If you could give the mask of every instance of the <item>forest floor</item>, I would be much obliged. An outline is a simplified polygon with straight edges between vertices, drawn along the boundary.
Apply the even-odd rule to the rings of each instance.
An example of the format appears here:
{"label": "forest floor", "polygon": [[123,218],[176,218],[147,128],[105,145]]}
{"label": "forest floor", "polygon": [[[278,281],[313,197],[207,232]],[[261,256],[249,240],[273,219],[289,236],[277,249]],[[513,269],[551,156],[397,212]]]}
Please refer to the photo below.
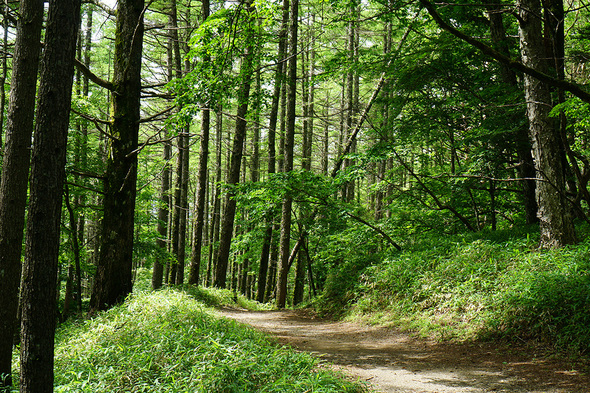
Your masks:
{"label": "forest floor", "polygon": [[371,388],[378,392],[435,392],[439,393],[488,392],[552,392],[590,392],[590,377],[576,370],[576,365],[563,360],[559,361],[543,355],[530,348],[510,346],[496,343],[479,343],[457,344],[443,343],[417,338],[393,328],[369,326],[354,323],[323,320],[303,311],[252,311],[233,309],[221,309],[218,314],[246,324],[275,336],[280,343],[290,345],[297,349],[310,352],[353,378],[367,382]]}

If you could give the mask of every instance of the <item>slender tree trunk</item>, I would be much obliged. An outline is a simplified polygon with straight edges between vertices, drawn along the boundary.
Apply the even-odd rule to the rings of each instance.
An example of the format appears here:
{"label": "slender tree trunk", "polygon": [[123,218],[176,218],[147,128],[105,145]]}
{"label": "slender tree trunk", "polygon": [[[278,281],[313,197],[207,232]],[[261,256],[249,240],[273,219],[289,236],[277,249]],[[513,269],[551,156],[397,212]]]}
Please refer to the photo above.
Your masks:
{"label": "slender tree trunk", "polygon": [[[284,0],[282,8],[282,22],[279,34],[279,39],[277,57],[277,66],[275,72],[271,109],[269,117],[268,138],[268,174],[274,174],[276,171],[276,130],[281,94],[284,84],[285,77],[284,72],[284,62],[286,50],[286,43],[289,15],[289,4],[288,0]],[[265,297],[267,282],[271,244],[273,236],[273,223],[274,219],[272,210],[270,210],[266,219],[266,227],[261,254],[259,266],[258,279],[257,301],[261,302],[265,301]]]}
{"label": "slender tree trunk", "polygon": [[188,186],[189,164],[189,127],[187,124],[180,138],[183,139],[183,150],[181,168],[181,177],[180,194],[179,207],[180,213],[178,227],[177,270],[174,283],[180,286],[184,281],[184,276],[186,253],[187,224],[188,208]]}
{"label": "slender tree trunk", "polygon": [[[172,172],[170,161],[172,153],[172,145],[168,138],[169,136],[168,131],[165,127],[163,130],[163,152],[164,166],[162,174],[159,199],[157,231],[159,236],[156,241],[156,245],[158,252],[153,268],[152,275],[152,288],[155,290],[161,287],[165,276],[168,281],[168,272],[164,273],[164,268],[169,266],[170,263],[168,251],[169,247],[169,211],[171,200],[169,192],[170,188]],[[173,38],[172,34],[170,34],[167,45],[167,78],[168,82],[172,81],[174,77],[174,69]],[[169,20],[170,25],[173,23]]]}
{"label": "slender tree trunk", "polygon": [[221,107],[218,107],[216,118],[216,172],[214,188],[214,196],[213,209],[210,240],[209,259],[207,269],[206,285],[210,286],[212,282],[213,271],[215,270],[213,265],[216,258],[213,254],[217,253],[220,232],[221,204],[221,190],[220,185],[222,174],[221,164],[222,158],[222,133],[223,129],[222,125],[223,115]]}
{"label": "slender tree trunk", "polygon": [[[294,0],[291,2],[289,46],[290,54],[287,87],[287,108],[285,140],[285,151],[284,172],[289,174],[293,169],[293,156],[294,144],[297,88],[297,50],[298,28],[298,16],[299,0]],[[289,268],[290,245],[291,229],[291,221],[292,197],[287,194],[283,199],[281,222],[280,249],[280,258],[278,270],[277,285],[277,308],[284,308],[286,304],[287,292],[287,283]]]}
{"label": "slender tree trunk", "polygon": [[[270,251],[268,272],[266,285],[265,289],[264,302],[269,302],[272,296],[274,297],[273,293],[276,289],[277,270],[278,266],[279,250],[279,242],[271,239]],[[280,227],[278,223],[273,225],[272,232],[276,234],[280,232]]]}
{"label": "slender tree trunk", "polygon": [[80,25],[80,0],[50,0],[49,7],[43,59],[42,63],[34,140],[30,186],[30,203],[28,213],[25,259],[22,280],[22,292],[21,357],[20,392],[53,392],[53,364],[54,338],[57,310],[56,300],[61,211],[66,158],[67,140],[77,38]]}
{"label": "slender tree trunk", "polygon": [[16,329],[19,280],[21,276],[21,256],[30,158],[31,136],[32,136],[38,66],[39,60],[41,31],[43,18],[43,1],[35,0],[21,0],[20,5],[20,17],[17,23],[17,31],[11,83],[10,99],[7,117],[7,137],[3,160],[0,188],[0,283],[0,300],[2,304],[0,308],[0,386],[12,386],[11,376],[12,348]]}
{"label": "slender tree trunk", "polygon": [[294,291],[293,296],[293,305],[295,306],[299,304],[303,301],[305,284],[305,276],[307,263],[307,255],[303,252],[299,252],[297,260],[296,269],[296,274]]}
{"label": "slender tree trunk", "polygon": [[[209,102],[206,102],[201,112],[202,116],[200,146],[197,193],[195,226],[191,259],[191,265],[188,284],[194,285],[198,286],[201,266],[201,251],[203,238],[204,216],[207,188],[207,173],[209,150],[210,118],[210,110],[211,106]],[[205,21],[210,13],[210,7],[209,0],[202,0],[202,20]],[[207,63],[211,59],[207,57],[202,60]]]}
{"label": "slender tree trunk", "polygon": [[[565,170],[562,159],[561,142],[559,132],[555,129],[549,116],[551,108],[551,99],[548,85],[525,73],[523,78],[529,123],[529,135],[533,145],[533,156],[535,160],[537,174],[536,191],[541,234],[540,244],[541,248],[559,247],[577,242],[569,204],[565,195]],[[544,49],[543,42],[541,21],[538,16],[543,12],[539,0],[519,0],[516,5],[519,12],[519,31],[522,60],[523,64],[537,71],[546,72],[546,53]]]}
{"label": "slender tree trunk", "polygon": [[134,234],[134,220],[137,174],[137,154],[140,111],[140,100],[141,82],[140,75],[144,26],[143,22],[144,0],[118,0],[113,82],[115,91],[112,95],[113,119],[111,129],[114,138],[110,140],[110,153],[108,157],[105,180],[104,213],[102,231],[102,241],[93,291],[90,303],[91,312],[107,309],[124,299],[132,291],[132,266]]}
{"label": "slender tree trunk", "polygon": [[272,239],[272,222],[269,226],[269,221],[267,220],[267,225],[264,236],[259,269],[257,283],[258,281],[256,300],[262,303],[264,300],[265,287],[267,279],[268,270],[268,266],[270,251],[270,247]]}
{"label": "slender tree trunk", "polygon": [[167,247],[168,239],[167,237],[168,231],[167,231],[170,199],[169,192],[171,169],[169,161],[171,156],[171,146],[170,142],[166,140],[168,136],[165,128],[163,136],[165,140],[163,152],[163,158],[165,162],[161,181],[158,211],[158,221],[157,225],[158,237],[156,244],[158,250],[158,254],[153,268],[152,277],[152,289],[158,289],[162,286],[164,267],[168,259]]}
{"label": "slender tree trunk", "polygon": [[[329,176],[329,158],[330,152],[329,154],[330,140],[330,128],[329,123],[327,120],[324,125],[324,129],[322,143],[323,143],[322,152],[322,163],[321,161],[322,172],[325,176]],[[329,99],[330,97],[328,93],[326,96],[326,101],[324,109],[324,116],[328,119],[329,111]]]}
{"label": "slender tree trunk", "polygon": [[[254,21],[248,21],[245,34],[249,37],[242,61],[240,72],[241,87],[238,96],[238,107],[236,119],[236,126],[230,163],[230,170],[228,176],[228,185],[236,185],[239,181],[244,142],[246,135],[247,125],[246,116],[248,112],[248,104],[252,79],[254,50],[252,44],[254,26],[251,25]],[[230,190],[227,192],[224,203],[224,214],[221,226],[221,230],[219,252],[216,265],[215,286],[219,288],[225,288],[226,284],[227,271],[236,207],[236,202],[234,198],[234,192]],[[253,9],[252,0],[244,0],[249,18]]]}
{"label": "slender tree trunk", "polygon": [[209,107],[205,107],[202,112],[200,148],[197,193],[195,225],[193,241],[189,279],[188,283],[192,285],[198,285],[200,277],[201,259],[201,252],[203,239],[204,217],[207,188],[207,166],[209,151],[210,115]]}

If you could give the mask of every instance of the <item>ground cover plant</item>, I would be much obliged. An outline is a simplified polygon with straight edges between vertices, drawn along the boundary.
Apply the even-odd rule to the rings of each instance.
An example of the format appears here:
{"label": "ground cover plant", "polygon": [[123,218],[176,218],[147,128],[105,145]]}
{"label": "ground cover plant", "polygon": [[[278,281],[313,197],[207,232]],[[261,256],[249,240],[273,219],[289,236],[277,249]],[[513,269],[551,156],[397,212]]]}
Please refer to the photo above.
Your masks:
{"label": "ground cover plant", "polygon": [[[526,231],[503,230],[459,235],[421,235],[406,243],[403,252],[392,252],[379,263],[369,264],[353,276],[354,280],[347,285],[340,283],[340,287],[349,289],[339,296],[346,317],[363,319],[370,322],[393,324],[416,331],[420,334],[441,339],[464,340],[491,339],[541,344],[550,350],[576,356],[590,354],[590,242],[587,240],[577,245],[554,250],[538,250],[538,238]],[[329,303],[321,300],[315,303],[321,311],[331,312],[339,298],[332,296]],[[347,276],[337,271],[340,278]]]}
{"label": "ground cover plant", "polygon": [[[337,375],[319,367],[317,361],[310,356],[285,347],[278,347],[265,335],[231,321],[214,317],[210,309],[189,294],[180,290],[167,289],[154,292],[141,292],[134,294],[124,303],[89,320],[66,323],[59,328],[56,344],[55,392],[296,392],[362,392],[364,387],[342,379]],[[217,302],[224,303],[224,294]],[[212,292],[209,298],[220,295]]]}

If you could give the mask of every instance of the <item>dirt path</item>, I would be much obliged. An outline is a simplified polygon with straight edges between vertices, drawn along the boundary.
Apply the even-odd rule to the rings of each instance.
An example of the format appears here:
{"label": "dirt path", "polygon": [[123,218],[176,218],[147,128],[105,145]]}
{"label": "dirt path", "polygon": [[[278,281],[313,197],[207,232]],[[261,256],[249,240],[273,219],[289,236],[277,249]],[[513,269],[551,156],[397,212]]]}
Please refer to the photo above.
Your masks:
{"label": "dirt path", "polygon": [[498,349],[484,344],[454,345],[436,343],[413,338],[407,334],[389,328],[369,327],[351,323],[326,321],[309,317],[303,313],[291,311],[275,311],[253,312],[238,310],[219,310],[220,314],[274,335],[282,343],[287,343],[301,350],[308,351],[333,364],[346,373],[369,383],[377,392],[435,392],[439,393],[488,392],[561,392],[590,392],[590,378],[572,369],[570,365],[544,359],[537,359],[533,353],[523,355],[521,350]]}

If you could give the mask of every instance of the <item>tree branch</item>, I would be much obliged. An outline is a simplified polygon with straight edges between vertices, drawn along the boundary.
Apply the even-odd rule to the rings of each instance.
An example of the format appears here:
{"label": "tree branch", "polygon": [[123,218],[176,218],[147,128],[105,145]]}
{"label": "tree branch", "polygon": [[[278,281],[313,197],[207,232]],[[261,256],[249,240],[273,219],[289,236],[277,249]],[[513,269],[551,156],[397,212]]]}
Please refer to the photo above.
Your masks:
{"label": "tree branch", "polygon": [[102,79],[95,74],[87,67],[82,62],[75,58],[75,64],[78,69],[90,80],[96,84],[112,92],[116,91],[114,85],[110,82]]}
{"label": "tree branch", "polygon": [[585,102],[590,103],[590,93],[589,93],[576,84],[555,78],[526,66],[520,62],[513,59],[499,52],[482,42],[465,34],[452,26],[443,20],[432,3],[426,0],[418,0],[426,8],[433,19],[440,27],[460,39],[479,49],[483,53],[514,70],[524,73],[552,86],[563,90],[568,91]]}

